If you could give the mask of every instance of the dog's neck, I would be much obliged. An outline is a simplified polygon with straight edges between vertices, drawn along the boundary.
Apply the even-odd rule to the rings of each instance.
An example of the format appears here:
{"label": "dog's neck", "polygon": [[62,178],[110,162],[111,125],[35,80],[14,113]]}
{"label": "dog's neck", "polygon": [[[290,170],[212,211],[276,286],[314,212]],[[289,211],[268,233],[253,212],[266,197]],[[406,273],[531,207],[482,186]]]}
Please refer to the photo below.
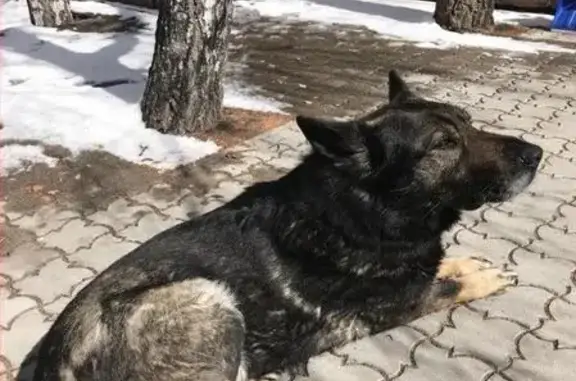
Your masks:
{"label": "dog's neck", "polygon": [[[335,219],[344,219],[353,222],[356,227],[365,229],[369,233],[382,239],[396,242],[406,240],[414,242],[418,241],[439,239],[443,232],[449,229],[460,219],[461,213],[448,204],[444,204],[439,200],[434,199],[432,195],[395,192],[382,186],[376,190],[372,190],[346,178],[345,174],[312,158],[308,158],[284,179],[291,186],[298,184],[290,198],[297,204],[305,204],[316,212],[326,216],[331,216],[331,222],[336,223]],[[320,196],[331,202],[317,203]],[[321,209],[327,206],[328,210]]]}
{"label": "dog's neck", "polygon": [[[306,161],[279,180],[255,186],[237,200],[243,206],[260,204],[259,218],[264,219],[262,225],[278,243],[277,247],[290,248],[290,255],[304,255],[309,263],[315,257],[320,267],[340,262],[345,269],[375,269],[380,262],[383,268],[394,268],[394,263],[401,260],[405,262],[407,254],[417,258],[426,257],[423,251],[435,251],[441,254],[441,235],[459,219],[460,213],[453,209],[440,206],[424,211],[406,199],[384,192],[376,197],[347,179],[335,169],[323,167],[316,162]],[[323,248],[305,247],[309,241],[300,238],[314,236],[314,241],[323,243]]]}

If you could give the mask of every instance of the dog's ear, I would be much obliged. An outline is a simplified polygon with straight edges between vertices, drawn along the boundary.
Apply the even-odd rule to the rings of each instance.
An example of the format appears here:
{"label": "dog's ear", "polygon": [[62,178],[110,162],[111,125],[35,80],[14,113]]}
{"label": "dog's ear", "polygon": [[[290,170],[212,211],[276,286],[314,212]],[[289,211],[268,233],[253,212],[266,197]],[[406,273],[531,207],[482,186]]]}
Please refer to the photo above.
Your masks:
{"label": "dog's ear", "polygon": [[397,71],[393,69],[389,71],[389,102],[391,103],[413,97],[413,95],[406,82],[405,82]]}
{"label": "dog's ear", "polygon": [[312,146],[314,151],[334,161],[337,166],[361,167],[365,165],[368,153],[358,123],[354,121],[338,121],[318,119],[304,116],[296,116],[296,123],[308,141]]}

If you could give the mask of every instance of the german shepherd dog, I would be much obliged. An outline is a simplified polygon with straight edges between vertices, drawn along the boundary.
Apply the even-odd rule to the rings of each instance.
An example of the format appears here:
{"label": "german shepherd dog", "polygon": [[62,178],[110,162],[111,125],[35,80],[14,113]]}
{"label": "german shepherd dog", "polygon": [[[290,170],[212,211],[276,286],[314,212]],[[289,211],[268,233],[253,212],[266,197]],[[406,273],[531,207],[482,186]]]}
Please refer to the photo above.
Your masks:
{"label": "german shepherd dog", "polygon": [[77,295],[59,316],[41,343],[34,381],[243,381],[282,371],[301,372],[310,357],[337,346],[410,321],[441,308],[498,293],[515,282],[515,275],[470,257],[446,259],[440,235],[458,221],[462,211],[476,209],[486,203],[507,201],[531,183],[543,154],[542,148],[515,138],[483,132],[472,127],[470,114],[454,105],[426,100],[416,95],[395,71],[389,72],[389,101],[366,115],[347,121],[327,120],[298,116],[296,122],[313,149],[296,168],[276,181],[256,184],[227,204],[211,212],[164,231],[112,264]]}

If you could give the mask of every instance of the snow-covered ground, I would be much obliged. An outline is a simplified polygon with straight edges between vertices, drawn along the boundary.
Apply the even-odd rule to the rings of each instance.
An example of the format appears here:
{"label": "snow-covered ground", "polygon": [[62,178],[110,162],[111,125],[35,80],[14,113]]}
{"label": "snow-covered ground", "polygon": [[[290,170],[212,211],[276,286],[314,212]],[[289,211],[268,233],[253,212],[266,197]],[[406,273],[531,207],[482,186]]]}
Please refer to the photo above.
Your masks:
{"label": "snow-covered ground", "polygon": [[[362,25],[386,37],[415,42],[419,46],[429,48],[449,48],[457,46],[468,46],[528,53],[536,53],[542,51],[569,51],[554,45],[479,34],[461,34],[447,31],[441,28],[434,22],[433,17],[435,3],[429,1],[407,0],[236,0],[237,5],[257,11],[261,16],[280,17],[326,23],[336,23],[352,25]],[[552,20],[552,16],[548,15],[496,10],[494,14],[495,22],[517,24],[521,21],[530,20]]]}
{"label": "snow-covered ground", "polygon": [[[30,25],[25,1],[2,0],[2,29],[6,32],[0,41],[2,46],[1,109],[4,126],[1,135],[2,139],[35,139],[47,144],[59,144],[70,149],[75,154],[87,149],[103,149],[127,160],[163,168],[171,168],[179,164],[194,161],[218,150],[216,144],[192,138],[163,135],[153,130],[145,129],[141,121],[138,103],[153,53],[156,16],[154,11],[138,12],[122,6],[88,1],[72,2],[73,10],[111,14],[136,15],[151,27],[136,34],[90,34],[34,27]],[[475,46],[519,52],[533,53],[561,49],[552,45],[479,35],[462,35],[441,30],[432,20],[434,3],[408,0],[236,0],[236,4],[248,12],[237,12],[238,19],[244,17],[247,23],[256,14],[328,23],[339,23],[364,26],[387,37],[419,43],[423,47],[446,48],[458,45]],[[282,106],[273,101],[256,97],[251,88],[239,83],[227,82],[224,102],[226,106],[271,111],[277,111]],[[53,159],[44,156],[40,146],[6,145],[0,149],[2,174],[19,167],[25,161],[54,163]],[[495,16],[498,21],[514,22],[523,19],[548,17],[541,15],[498,11]],[[120,79],[134,82],[103,89],[93,88],[89,83]]]}
{"label": "snow-covered ground", "polygon": [[[70,149],[74,155],[86,149],[103,149],[127,160],[162,168],[173,168],[179,164],[191,162],[219,150],[214,142],[187,137],[164,135],[150,129],[144,129],[138,103],[142,93],[154,49],[154,32],[156,17],[154,12],[134,12],[125,7],[89,1],[72,3],[72,8],[77,11],[111,14],[136,15],[151,27],[136,34],[112,34],[78,33],[31,26],[25,1],[2,1],[3,28],[7,32],[0,40],[2,46],[1,109],[4,128],[0,134],[2,140],[13,139],[35,139],[47,144],[59,144]],[[0,149],[0,170],[2,175],[20,167],[25,162],[45,162],[51,165],[56,161],[44,155],[42,147],[33,145],[6,145]],[[224,106],[267,111],[278,111],[281,105],[271,100],[261,99],[253,95],[250,88],[238,83],[226,82]],[[119,79],[135,82],[102,89],[91,87],[89,83]]]}

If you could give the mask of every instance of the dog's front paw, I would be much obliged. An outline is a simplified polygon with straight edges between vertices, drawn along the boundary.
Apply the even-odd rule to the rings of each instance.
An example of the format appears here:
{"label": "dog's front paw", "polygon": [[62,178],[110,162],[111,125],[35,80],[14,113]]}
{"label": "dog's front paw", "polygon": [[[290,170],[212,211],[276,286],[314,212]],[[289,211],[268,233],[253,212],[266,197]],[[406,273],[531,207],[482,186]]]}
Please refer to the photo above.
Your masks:
{"label": "dog's front paw", "polygon": [[517,276],[514,272],[501,270],[496,268],[483,268],[481,270],[456,278],[461,287],[456,297],[456,302],[461,303],[467,302],[478,299],[484,298],[488,296],[497,294],[509,287],[517,284]]}
{"label": "dog's front paw", "polygon": [[444,258],[439,266],[436,277],[440,279],[447,278],[456,278],[464,276],[483,270],[490,268],[493,265],[488,261],[482,258],[468,257],[454,257],[450,258]]}

